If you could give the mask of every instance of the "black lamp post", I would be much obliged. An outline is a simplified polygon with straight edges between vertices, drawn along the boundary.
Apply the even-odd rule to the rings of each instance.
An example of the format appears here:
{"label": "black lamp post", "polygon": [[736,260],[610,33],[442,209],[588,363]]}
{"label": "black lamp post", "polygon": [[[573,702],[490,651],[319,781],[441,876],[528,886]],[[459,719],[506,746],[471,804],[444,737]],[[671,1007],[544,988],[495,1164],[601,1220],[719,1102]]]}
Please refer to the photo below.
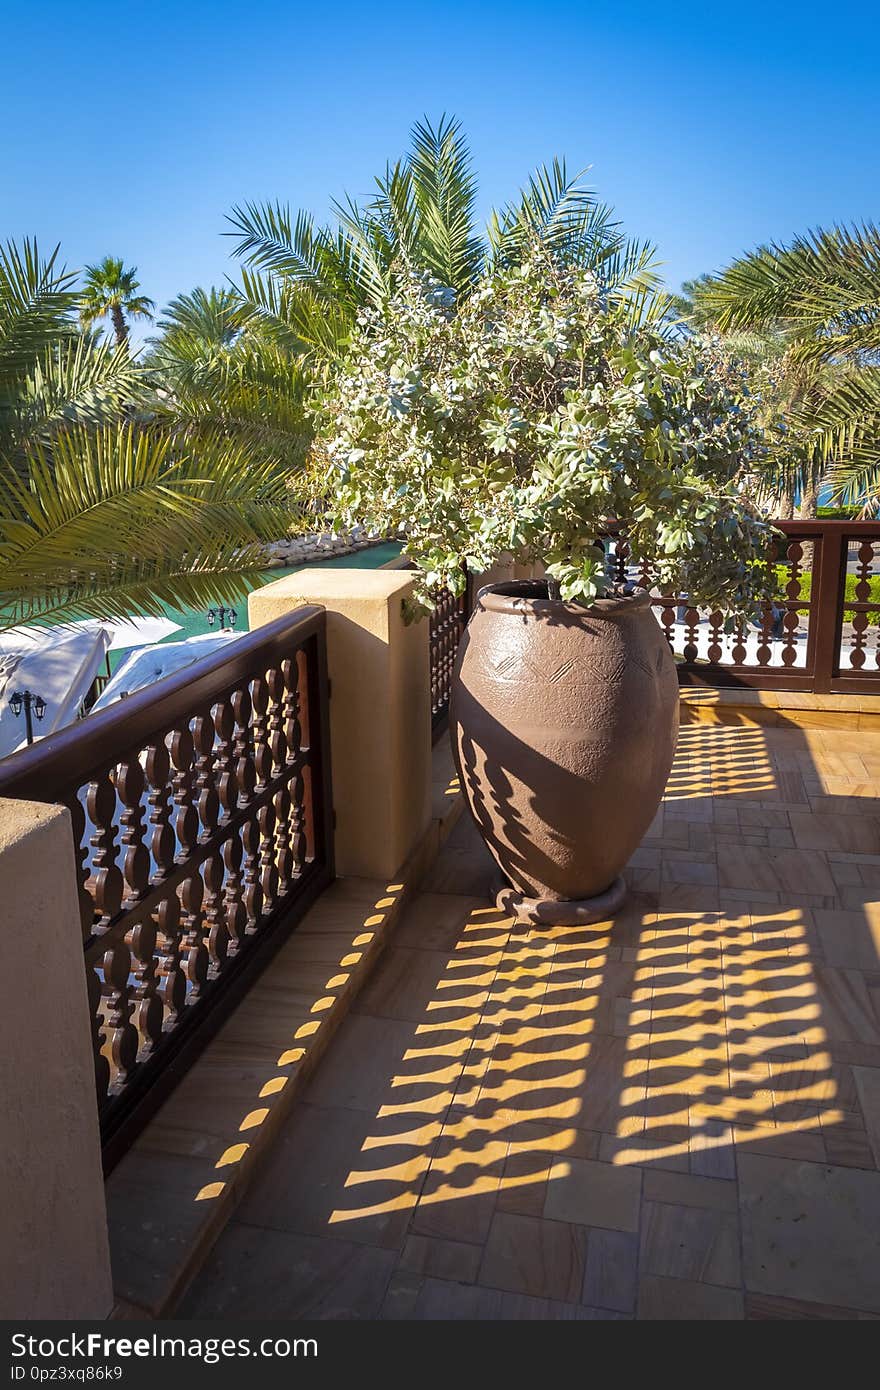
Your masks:
{"label": "black lamp post", "polygon": [[24,710],[27,744],[31,745],[34,741],[33,720],[34,715],[38,721],[42,721],[46,710],[46,703],[42,697],[26,689],[14,692],[10,698],[10,706],[15,717],[19,718]]}
{"label": "black lamp post", "polygon": [[220,606],[218,607],[212,607],[207,610],[207,615],[209,626],[213,627],[217,620],[222,630],[227,624],[229,628],[234,628],[237,621],[237,611],[231,607]]}

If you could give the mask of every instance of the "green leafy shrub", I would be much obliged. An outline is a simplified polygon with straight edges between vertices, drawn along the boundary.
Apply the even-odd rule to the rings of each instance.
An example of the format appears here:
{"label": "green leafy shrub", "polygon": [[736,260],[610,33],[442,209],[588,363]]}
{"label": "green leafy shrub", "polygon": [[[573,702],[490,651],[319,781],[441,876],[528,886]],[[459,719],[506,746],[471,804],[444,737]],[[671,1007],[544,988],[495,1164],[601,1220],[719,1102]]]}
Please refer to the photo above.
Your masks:
{"label": "green leafy shrub", "polygon": [[604,555],[594,542],[613,522],[620,523],[633,563],[645,562],[658,585],[728,611],[752,611],[765,592],[768,525],[748,506],[740,481],[764,448],[753,404],[732,361],[692,343],[668,341],[644,291],[603,294],[592,272],[561,264],[538,243],[519,266],[485,276],[463,301],[428,276],[410,275],[387,305],[362,312],[344,366],[329,382],[320,400],[313,460],[333,499],[339,528],[358,522],[405,538],[407,552],[420,565],[423,595],[441,583],[460,592],[463,566],[480,572],[506,553],[521,561],[544,561],[553,588],[566,600],[590,601],[609,587]]}

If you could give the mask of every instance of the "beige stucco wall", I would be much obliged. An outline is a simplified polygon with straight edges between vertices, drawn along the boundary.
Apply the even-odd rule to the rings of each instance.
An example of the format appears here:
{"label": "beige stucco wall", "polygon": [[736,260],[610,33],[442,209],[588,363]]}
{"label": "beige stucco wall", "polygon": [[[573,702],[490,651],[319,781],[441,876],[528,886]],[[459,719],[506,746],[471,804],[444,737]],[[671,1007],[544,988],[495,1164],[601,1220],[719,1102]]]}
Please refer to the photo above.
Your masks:
{"label": "beige stucco wall", "polygon": [[413,594],[413,578],[407,571],[315,566],[269,584],[249,595],[249,619],[252,630],[305,604],[321,604],[327,609],[328,668],[331,682],[330,721],[334,806],[336,814],[336,865],[338,874],[392,878],[430,824],[431,742],[427,620],[407,624],[402,603]]}
{"label": "beige stucco wall", "polygon": [[0,1147],[0,1317],[10,1319],[81,1319],[106,1317],[112,1306],[112,1294],[91,1043],[70,817],[66,808],[0,798],[0,1102],[2,1106],[2,1143]]}
{"label": "beige stucco wall", "polygon": [[540,562],[525,564],[519,563],[508,557],[501,557],[496,564],[486,571],[471,576],[472,591],[474,595],[483,586],[517,580],[537,578],[544,574],[544,565]]}

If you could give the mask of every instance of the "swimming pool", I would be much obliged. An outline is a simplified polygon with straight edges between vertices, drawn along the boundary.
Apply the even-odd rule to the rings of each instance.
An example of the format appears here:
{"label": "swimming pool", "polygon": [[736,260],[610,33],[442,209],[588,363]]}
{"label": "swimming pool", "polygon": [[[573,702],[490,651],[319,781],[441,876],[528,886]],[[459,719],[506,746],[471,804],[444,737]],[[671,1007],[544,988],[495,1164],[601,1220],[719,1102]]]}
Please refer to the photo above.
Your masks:
{"label": "swimming pool", "polygon": [[[326,559],[288,567],[268,569],[263,578],[268,583],[316,564],[328,567],[361,568],[378,568],[400,554],[401,546],[398,542],[389,542],[345,555],[333,556]],[[207,608],[181,610],[165,606],[165,613],[169,619],[177,628],[159,641],[164,642],[177,642],[217,630],[208,621]],[[235,631],[249,631],[248,617],[247,590],[233,586],[224,600],[225,606],[234,608],[236,614]],[[123,660],[129,656],[131,648],[109,652],[110,669],[113,673]]]}

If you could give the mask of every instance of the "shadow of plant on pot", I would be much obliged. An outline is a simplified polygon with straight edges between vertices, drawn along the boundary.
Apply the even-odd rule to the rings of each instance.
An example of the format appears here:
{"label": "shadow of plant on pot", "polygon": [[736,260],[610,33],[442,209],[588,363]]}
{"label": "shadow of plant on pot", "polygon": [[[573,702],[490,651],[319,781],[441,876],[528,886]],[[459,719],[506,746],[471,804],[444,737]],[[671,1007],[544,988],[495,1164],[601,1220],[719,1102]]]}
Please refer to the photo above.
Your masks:
{"label": "shadow of plant on pot", "polygon": [[548,598],[546,581],[515,581],[482,589],[460,647],[453,684],[450,732],[461,783],[471,813],[506,882],[498,892],[497,907],[525,922],[565,925],[602,920],[615,912],[626,894],[621,873],[655,816],[672,765],[678,728],[678,687],[673,656],[652,614],[649,595],[643,589],[599,599],[590,606]]}

